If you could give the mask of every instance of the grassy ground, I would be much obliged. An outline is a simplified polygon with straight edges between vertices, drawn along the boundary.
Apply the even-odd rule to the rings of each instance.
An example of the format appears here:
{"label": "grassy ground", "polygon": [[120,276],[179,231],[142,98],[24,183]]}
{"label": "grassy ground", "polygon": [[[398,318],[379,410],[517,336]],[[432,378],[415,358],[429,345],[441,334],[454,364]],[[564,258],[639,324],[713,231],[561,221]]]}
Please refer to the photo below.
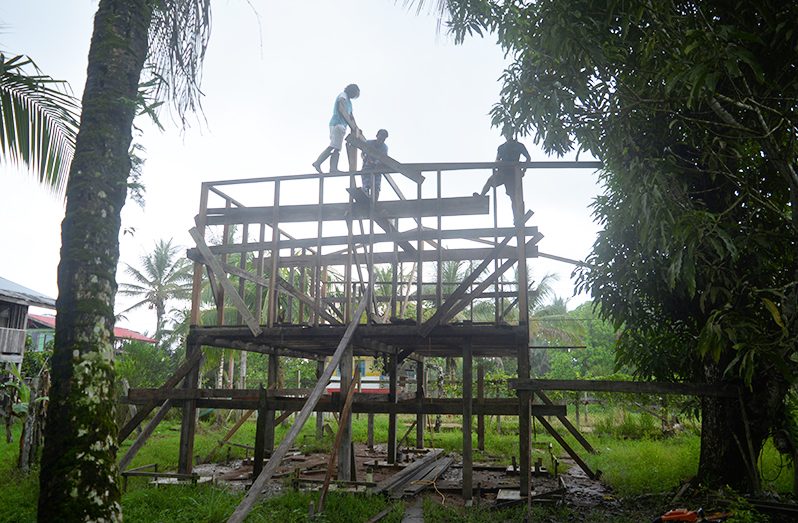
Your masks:
{"label": "grassy ground", "polygon": [[[593,433],[588,437],[600,454],[590,455],[580,451],[592,468],[602,470],[604,482],[613,488],[618,497],[632,502],[614,501],[598,509],[536,508],[533,520],[548,521],[604,521],[610,513],[615,523],[642,521],[661,507],[668,497],[660,494],[672,491],[696,473],[700,438],[692,430],[674,437],[654,439],[644,432],[634,435],[640,439],[624,439],[616,434]],[[241,500],[241,495],[210,486],[150,487],[144,478],[133,478],[123,497],[123,510],[127,522],[223,522]],[[15,466],[18,432],[16,427],[14,443],[0,442],[0,523],[35,521],[35,507],[38,491],[36,471],[28,476],[17,473]],[[161,471],[176,467],[180,423],[176,419],[163,422],[130,466],[158,463]],[[325,514],[313,521],[363,521],[390,505],[381,497],[352,496],[332,493]],[[308,520],[308,505],[315,499],[313,494],[289,493],[259,505],[248,521],[304,522]],[[425,520],[431,522],[460,521],[480,522],[518,521],[523,508],[510,509],[500,513],[483,508],[463,509],[450,506],[440,506],[433,495],[425,503]],[[517,420],[502,419],[502,434],[497,433],[494,419],[489,421],[486,433],[486,452],[474,455],[477,461],[497,458],[507,462],[517,453]],[[792,489],[792,466],[782,462],[774,449],[768,445],[762,455],[763,482],[774,491],[786,493]],[[199,425],[194,452],[203,460],[226,431],[226,427],[216,427],[209,421]],[[427,435],[426,445],[460,452],[462,445],[461,431],[452,430]],[[333,437],[329,435],[319,442],[315,437],[315,424],[309,422],[297,442],[307,451],[323,451],[329,449]],[[256,424],[247,421],[232,441],[252,445]],[[353,420],[353,436],[356,441],[366,442],[366,415]],[[535,435],[535,447],[544,448],[551,442],[556,456],[563,453],[555,441],[538,430]],[[387,437],[387,416],[377,416],[375,423],[375,440],[384,442]],[[413,418],[400,416],[398,435],[404,434]],[[397,505],[385,522],[401,521],[402,506]],[[243,457],[244,449],[232,447],[230,457]],[[288,426],[277,428],[277,440],[281,439]],[[225,448],[216,455],[217,460],[228,456]],[[459,418],[452,416],[444,420],[450,423],[458,423]],[[580,449],[576,442],[566,438],[573,448]],[[633,421],[645,429],[648,422]],[[547,462],[548,450],[539,454]],[[124,452],[129,445],[128,440],[119,452]],[[408,438],[415,442],[414,430]]]}

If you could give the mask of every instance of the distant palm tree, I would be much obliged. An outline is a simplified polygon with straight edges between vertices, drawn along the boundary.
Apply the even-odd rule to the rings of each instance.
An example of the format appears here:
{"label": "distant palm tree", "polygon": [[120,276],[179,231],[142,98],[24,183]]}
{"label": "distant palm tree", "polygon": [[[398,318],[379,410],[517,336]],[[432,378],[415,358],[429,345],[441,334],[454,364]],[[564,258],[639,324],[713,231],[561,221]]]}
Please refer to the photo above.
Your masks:
{"label": "distant palm tree", "polygon": [[23,55],[8,57],[0,50],[0,161],[27,166],[34,174],[39,182],[51,188],[56,194],[63,195],[75,146],[78,125],[79,101],[69,93],[67,84],[43,74],[31,59]]}
{"label": "distant palm tree", "polygon": [[192,272],[191,265],[187,259],[178,257],[182,249],[178,246],[172,245],[172,240],[159,240],[152,252],[140,258],[141,269],[126,263],[126,273],[134,279],[135,283],[120,283],[119,294],[141,298],[138,302],[124,310],[123,313],[139,308],[146,305],[150,309],[155,309],[157,318],[155,337],[160,343],[164,330],[164,324],[167,303],[172,300],[185,300],[190,297],[192,285]]}

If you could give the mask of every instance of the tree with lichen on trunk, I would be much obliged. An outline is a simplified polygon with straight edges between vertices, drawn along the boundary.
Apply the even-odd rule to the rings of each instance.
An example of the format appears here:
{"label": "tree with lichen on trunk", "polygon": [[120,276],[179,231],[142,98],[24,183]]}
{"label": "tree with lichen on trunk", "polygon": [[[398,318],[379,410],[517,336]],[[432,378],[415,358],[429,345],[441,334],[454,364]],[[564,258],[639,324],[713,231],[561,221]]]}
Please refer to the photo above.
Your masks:
{"label": "tree with lichen on trunk", "polygon": [[[198,77],[209,31],[209,0],[99,0],[90,48],[80,124],[66,192],[67,201],[62,230],[61,260],[59,265],[56,333],[52,369],[52,384],[40,478],[39,521],[122,521],[116,462],[117,436],[115,417],[113,350],[114,302],[117,286],[115,276],[119,254],[120,213],[125,201],[131,169],[130,150],[133,120],[139,107],[151,113],[158,100],[172,99],[181,123],[186,125],[186,115],[199,107]],[[154,81],[141,82],[143,68]]]}

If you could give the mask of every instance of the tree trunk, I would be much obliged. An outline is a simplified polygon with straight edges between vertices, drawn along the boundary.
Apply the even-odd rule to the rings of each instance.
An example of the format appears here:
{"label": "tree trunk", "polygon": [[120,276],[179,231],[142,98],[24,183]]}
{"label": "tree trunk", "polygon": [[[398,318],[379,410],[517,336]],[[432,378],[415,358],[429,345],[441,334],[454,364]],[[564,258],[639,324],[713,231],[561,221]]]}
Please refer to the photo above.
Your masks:
{"label": "tree trunk", "polygon": [[113,326],[121,208],[124,204],[131,165],[128,153],[140,74],[147,51],[151,9],[148,0],[101,0],[97,11],[89,56],[80,127],[68,183],[66,212],[62,227],[62,245],[58,276],[59,289],[55,343],[52,365],[52,383],[40,477],[38,521],[122,521],[116,462],[117,436],[114,409]]}
{"label": "tree trunk", "polygon": [[[759,493],[760,488],[757,459],[772,429],[784,419],[784,400],[788,387],[783,377],[777,371],[761,372],[754,376],[751,389],[742,386],[741,398],[703,398],[702,403],[702,422],[701,445],[698,478],[706,486],[717,487],[727,485],[741,492]],[[708,366],[706,371],[708,382],[715,383],[726,366],[722,360],[720,365]]]}

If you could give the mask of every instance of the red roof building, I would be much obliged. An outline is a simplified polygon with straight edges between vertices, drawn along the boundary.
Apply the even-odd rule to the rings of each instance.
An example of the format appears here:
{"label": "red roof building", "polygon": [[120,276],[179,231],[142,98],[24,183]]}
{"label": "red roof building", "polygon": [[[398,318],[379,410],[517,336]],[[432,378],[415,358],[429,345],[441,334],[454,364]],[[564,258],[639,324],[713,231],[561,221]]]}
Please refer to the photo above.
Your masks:
{"label": "red roof building", "polygon": [[[43,349],[46,342],[54,336],[55,324],[55,316],[28,314],[28,331],[32,338],[34,349]],[[114,327],[114,335],[117,341],[123,340],[130,341],[138,341],[152,344],[156,344],[157,340],[146,336],[138,332],[128,329],[120,327]]]}

